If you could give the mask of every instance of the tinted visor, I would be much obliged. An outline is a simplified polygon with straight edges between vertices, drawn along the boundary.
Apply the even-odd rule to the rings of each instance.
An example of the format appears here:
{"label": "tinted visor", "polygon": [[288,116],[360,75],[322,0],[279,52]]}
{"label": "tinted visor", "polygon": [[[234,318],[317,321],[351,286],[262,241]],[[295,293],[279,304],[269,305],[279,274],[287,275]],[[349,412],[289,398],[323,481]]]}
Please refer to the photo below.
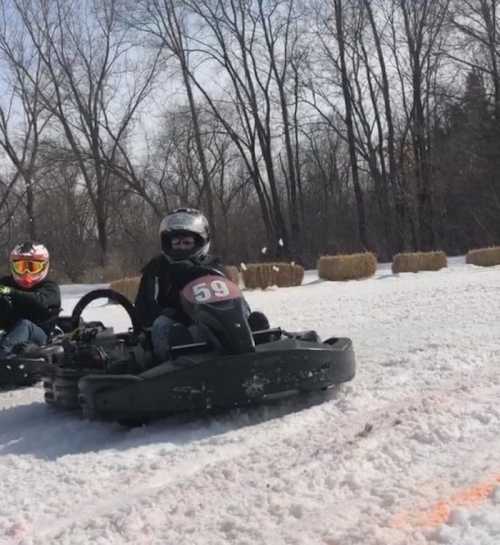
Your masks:
{"label": "tinted visor", "polygon": [[[203,243],[203,241],[201,237],[195,233],[182,230],[184,231],[166,232],[162,233],[161,238],[161,243],[162,251],[168,256],[174,260],[181,260],[190,258],[197,252]],[[184,239],[187,238],[195,241],[193,243],[188,243]],[[173,239],[176,239],[177,244],[173,247],[172,243]]]}
{"label": "tinted visor", "polygon": [[12,262],[11,266],[12,270],[15,274],[21,275],[26,273],[37,274],[43,272],[46,267],[47,263],[46,261],[28,260],[21,259],[23,260],[17,260]]}

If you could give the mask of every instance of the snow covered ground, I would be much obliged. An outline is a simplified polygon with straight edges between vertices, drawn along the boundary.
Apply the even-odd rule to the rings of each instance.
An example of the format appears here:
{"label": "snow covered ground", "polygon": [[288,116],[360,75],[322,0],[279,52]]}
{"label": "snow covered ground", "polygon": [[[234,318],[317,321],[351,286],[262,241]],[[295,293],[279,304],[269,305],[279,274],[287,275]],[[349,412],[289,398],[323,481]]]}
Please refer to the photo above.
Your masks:
{"label": "snow covered ground", "polygon": [[[309,271],[302,287],[246,293],[253,308],[267,311],[273,324],[292,329],[316,328],[322,336],[343,335],[353,338],[358,365],[356,378],[322,398],[295,399],[277,406],[256,408],[214,417],[187,420],[169,419],[128,431],[115,424],[89,422],[55,412],[44,405],[41,387],[0,392],[0,545],[94,544],[181,545],[417,545],[422,544],[499,545],[500,539],[500,267],[486,269],[465,265],[463,258],[455,258],[446,271],[392,275],[389,267],[382,265],[373,279],[343,283],[323,282]],[[100,303],[85,314],[125,329],[128,324],[122,310]],[[90,286],[70,286],[63,291],[66,314]]]}

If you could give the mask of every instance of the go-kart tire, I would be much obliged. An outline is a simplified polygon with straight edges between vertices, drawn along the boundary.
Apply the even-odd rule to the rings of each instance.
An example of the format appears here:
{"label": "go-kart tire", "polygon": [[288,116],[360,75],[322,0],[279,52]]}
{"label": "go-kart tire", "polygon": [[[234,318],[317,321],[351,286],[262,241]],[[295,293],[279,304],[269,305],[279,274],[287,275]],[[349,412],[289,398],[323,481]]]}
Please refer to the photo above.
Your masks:
{"label": "go-kart tire", "polygon": [[[129,375],[125,375],[87,374],[78,381],[78,403],[84,417],[89,420],[94,420],[102,418],[110,417],[116,420],[121,419],[135,421],[136,417],[127,415],[121,418],[119,414],[113,414],[109,415],[101,413],[96,406],[96,397],[108,391],[120,390],[119,389],[137,381],[137,377]],[[138,419],[143,417],[137,417]]]}

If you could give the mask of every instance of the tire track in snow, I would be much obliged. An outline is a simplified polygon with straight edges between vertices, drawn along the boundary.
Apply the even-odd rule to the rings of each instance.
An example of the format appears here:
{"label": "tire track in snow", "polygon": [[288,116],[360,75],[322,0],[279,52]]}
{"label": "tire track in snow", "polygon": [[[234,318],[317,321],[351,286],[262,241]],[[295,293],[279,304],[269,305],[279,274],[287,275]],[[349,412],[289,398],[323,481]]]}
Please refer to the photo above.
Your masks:
{"label": "tire track in snow", "polygon": [[[201,476],[220,473],[233,465],[232,474],[238,474],[237,467],[252,468],[251,477],[245,477],[246,481],[265,476],[272,482],[276,478],[268,471],[269,460],[259,454],[272,446],[273,458],[283,461],[274,471],[279,473],[281,479],[293,480],[305,469],[310,473],[320,473],[322,465],[335,458],[338,466],[341,462],[346,467],[352,466],[353,451],[359,450],[361,459],[368,453],[360,445],[374,435],[378,435],[374,449],[378,449],[391,439],[380,440],[380,436],[399,428],[404,430],[404,419],[410,420],[415,412],[432,415],[438,405],[443,410],[458,403],[463,403],[465,398],[475,395],[460,385],[454,385],[447,390],[429,393],[404,400],[400,400],[356,417],[336,413],[333,408],[322,412],[319,407],[311,409],[314,413],[320,412],[320,419],[316,413],[310,420],[316,423],[315,427],[320,428],[325,425],[324,421],[334,416],[338,421],[341,431],[326,444],[311,443],[301,450],[293,450],[293,444],[307,441],[311,430],[301,429],[299,434],[294,426],[288,426],[286,433],[281,430],[272,430],[278,432],[278,440],[268,437],[258,446],[243,444],[231,447],[229,454],[227,444],[223,441],[209,458],[194,466],[192,459],[175,465],[168,477],[153,475],[145,482],[135,486],[130,482],[125,489],[116,488],[104,498],[91,505],[76,506],[78,514],[59,522],[52,520],[38,521],[35,543],[58,539],[64,533],[71,532],[72,528],[82,525],[91,520],[129,510],[137,503],[155,504],[157,499],[160,503],[177,482],[184,482],[184,490],[197,489]],[[482,392],[483,398],[490,389],[497,395],[499,389],[489,385]],[[287,456],[290,449],[298,456],[294,460]],[[269,430],[264,430],[262,435],[267,436]],[[237,434],[246,432],[238,429]],[[209,476],[206,484],[211,485]]]}

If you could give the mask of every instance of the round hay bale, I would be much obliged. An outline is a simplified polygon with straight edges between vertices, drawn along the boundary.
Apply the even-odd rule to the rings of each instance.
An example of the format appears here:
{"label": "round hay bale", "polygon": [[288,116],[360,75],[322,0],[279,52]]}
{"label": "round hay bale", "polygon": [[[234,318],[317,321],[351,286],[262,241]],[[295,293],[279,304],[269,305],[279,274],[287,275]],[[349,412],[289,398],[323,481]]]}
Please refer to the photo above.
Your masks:
{"label": "round hay bale", "polygon": [[225,266],[224,269],[225,276],[230,280],[237,285],[239,285],[240,280],[240,276],[238,268],[235,266]]}
{"label": "round hay bale", "polygon": [[321,256],[318,263],[318,273],[320,278],[335,281],[341,281],[359,279],[370,277],[375,273],[377,265],[377,260],[375,255],[370,252],[365,252],[356,254],[331,256]]}
{"label": "round hay bale", "polygon": [[242,271],[243,280],[246,288],[253,289],[259,288],[264,289],[271,285],[272,285],[272,277],[273,273],[272,269],[272,265],[263,263],[258,264],[247,264],[246,269]]}
{"label": "round hay bale", "polygon": [[257,269],[255,265],[251,264],[247,264],[243,270],[242,268],[242,275],[244,284],[246,288],[253,289],[259,287],[257,281]]}
{"label": "round hay bale", "polygon": [[289,263],[279,263],[269,263],[247,264],[245,268],[242,272],[243,281],[246,288],[251,289],[259,288],[262,289],[275,285],[279,287],[288,287],[300,285],[302,282],[304,270],[301,266]]}
{"label": "round hay bale", "polygon": [[500,246],[493,247],[489,247],[471,250],[467,253],[466,258],[466,263],[469,264],[486,267],[500,265]]}
{"label": "round hay bale", "polygon": [[[304,274],[304,270],[302,266],[290,263],[276,263],[274,270],[276,271],[276,284],[279,287],[289,287],[298,286],[302,284]],[[277,267],[278,271],[275,270]]]}
{"label": "round hay bale", "polygon": [[257,272],[258,286],[262,289],[266,289],[266,288],[275,284],[275,274],[274,265],[270,263],[265,263],[257,265]]}
{"label": "round hay bale", "polygon": [[110,288],[120,293],[126,297],[132,302],[134,302],[136,297],[141,277],[137,276],[138,277],[133,277],[116,280],[110,283]]}
{"label": "round hay bale", "polygon": [[295,286],[301,286],[304,278],[304,267],[303,267],[299,265],[293,264],[292,271],[292,285]]}
{"label": "round hay bale", "polygon": [[435,251],[431,252],[420,252],[420,270],[427,271],[436,271],[447,267],[447,257],[444,251]]}
{"label": "round hay bale", "polygon": [[433,252],[423,252],[403,253],[397,254],[393,257],[392,268],[392,272],[395,274],[403,272],[411,272],[415,273],[421,271],[436,271],[447,267],[447,257],[445,253],[441,251],[435,251]]}
{"label": "round hay bale", "polygon": [[419,271],[419,253],[401,253],[393,256],[392,267],[392,272],[395,274],[402,272],[411,272],[415,273]]}

